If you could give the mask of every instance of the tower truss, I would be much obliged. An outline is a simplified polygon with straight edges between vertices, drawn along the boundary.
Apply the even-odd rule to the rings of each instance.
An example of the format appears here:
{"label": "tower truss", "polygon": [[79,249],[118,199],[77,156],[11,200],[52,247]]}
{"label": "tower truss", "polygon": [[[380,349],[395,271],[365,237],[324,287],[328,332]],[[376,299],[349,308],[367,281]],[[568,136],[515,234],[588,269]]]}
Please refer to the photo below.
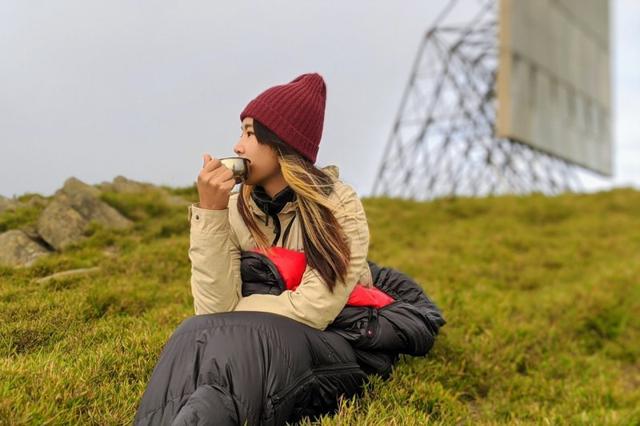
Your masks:
{"label": "tower truss", "polygon": [[478,12],[466,25],[443,25],[441,16],[422,39],[373,187],[373,196],[387,196],[423,200],[446,196],[480,196],[492,194],[541,192],[551,194],[582,189],[576,166],[565,160],[514,140],[495,137],[496,101],[496,81],[498,65],[498,44],[497,1],[489,0],[481,3]]}

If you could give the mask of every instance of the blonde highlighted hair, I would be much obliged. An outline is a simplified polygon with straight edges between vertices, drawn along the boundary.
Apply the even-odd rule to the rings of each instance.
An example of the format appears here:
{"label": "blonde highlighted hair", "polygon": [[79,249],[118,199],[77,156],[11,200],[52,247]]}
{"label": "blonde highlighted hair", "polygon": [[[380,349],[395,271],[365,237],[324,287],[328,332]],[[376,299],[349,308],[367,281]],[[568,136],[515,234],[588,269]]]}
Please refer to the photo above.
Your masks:
{"label": "blonde highlighted hair", "polygon": [[[345,281],[351,256],[350,249],[345,233],[333,213],[338,206],[329,198],[334,189],[334,182],[331,176],[317,167],[281,140],[266,127],[254,119],[253,125],[258,142],[272,147],[276,153],[284,179],[295,193],[296,215],[302,226],[303,243],[308,265],[317,271],[332,293],[337,281]],[[238,200],[238,208],[241,216],[257,244],[257,248],[268,251],[270,247],[270,242],[258,226],[248,207],[254,186],[242,183]]]}

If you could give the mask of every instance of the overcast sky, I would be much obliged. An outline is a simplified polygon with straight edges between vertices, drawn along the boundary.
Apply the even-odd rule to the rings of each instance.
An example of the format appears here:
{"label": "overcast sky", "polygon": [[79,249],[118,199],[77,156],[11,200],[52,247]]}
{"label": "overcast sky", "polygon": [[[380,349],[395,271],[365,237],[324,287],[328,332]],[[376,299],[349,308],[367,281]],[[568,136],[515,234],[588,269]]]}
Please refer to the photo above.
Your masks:
{"label": "overcast sky", "polygon": [[[198,175],[204,151],[216,156],[232,155],[232,148],[239,136],[239,113],[251,99],[272,85],[287,83],[301,73],[319,72],[328,86],[324,128],[317,165],[337,164],[342,178],[363,196],[369,194],[421,38],[446,1],[316,1],[284,0],[264,2],[232,1],[53,1],[3,0],[0,8],[0,195],[11,196],[33,191],[49,196],[72,175],[92,185],[122,175],[132,179],[175,186],[191,185]],[[640,186],[640,27],[640,0],[611,0],[615,178],[603,181],[588,173],[582,176],[589,189],[626,185]]]}

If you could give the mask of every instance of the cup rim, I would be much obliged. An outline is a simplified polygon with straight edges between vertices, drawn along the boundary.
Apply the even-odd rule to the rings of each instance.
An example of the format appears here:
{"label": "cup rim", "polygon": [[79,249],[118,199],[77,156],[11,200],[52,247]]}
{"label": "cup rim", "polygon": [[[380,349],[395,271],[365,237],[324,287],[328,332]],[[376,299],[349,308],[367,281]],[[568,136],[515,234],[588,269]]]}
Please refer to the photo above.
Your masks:
{"label": "cup rim", "polygon": [[247,158],[236,156],[231,156],[227,157],[223,157],[217,159],[219,160],[230,159],[239,159],[244,160],[250,163],[251,163],[251,160]]}

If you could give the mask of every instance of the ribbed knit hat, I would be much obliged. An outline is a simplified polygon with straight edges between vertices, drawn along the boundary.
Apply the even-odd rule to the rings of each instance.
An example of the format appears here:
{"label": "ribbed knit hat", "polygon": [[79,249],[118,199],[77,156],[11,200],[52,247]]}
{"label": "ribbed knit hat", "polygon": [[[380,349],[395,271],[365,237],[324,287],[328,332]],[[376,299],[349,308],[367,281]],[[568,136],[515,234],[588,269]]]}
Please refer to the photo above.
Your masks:
{"label": "ribbed knit hat", "polygon": [[251,101],[240,114],[241,121],[248,116],[258,120],[287,144],[313,163],[315,163],[323,130],[324,115],[326,100],[326,87],[323,77],[317,73],[306,73],[297,77],[289,83],[275,86],[264,91]]}

